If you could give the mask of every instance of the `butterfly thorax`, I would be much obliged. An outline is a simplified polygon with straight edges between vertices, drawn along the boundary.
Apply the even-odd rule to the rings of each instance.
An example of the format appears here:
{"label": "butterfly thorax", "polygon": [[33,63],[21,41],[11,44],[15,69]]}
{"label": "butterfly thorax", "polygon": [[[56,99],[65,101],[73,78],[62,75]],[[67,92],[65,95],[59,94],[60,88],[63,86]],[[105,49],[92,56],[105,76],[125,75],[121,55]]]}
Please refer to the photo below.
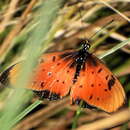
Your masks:
{"label": "butterfly thorax", "polygon": [[90,46],[87,42],[86,44],[86,40],[84,44],[82,44],[82,47],[78,52],[74,62],[75,62],[76,68],[75,74],[73,79],[73,83],[75,83],[76,82],[81,70],[85,70],[85,64],[87,60],[88,56],[92,55],[88,52],[88,50],[90,47]]}
{"label": "butterfly thorax", "polygon": [[72,60],[72,61],[69,65],[70,68],[75,68],[75,71],[73,79],[73,84],[76,83],[77,80],[79,75],[80,75],[80,71],[83,70],[85,70],[85,65],[87,61],[88,57],[90,57],[91,54],[88,52],[88,50],[90,47],[90,45],[86,42],[88,41],[83,40],[85,41],[80,42],[83,43],[82,46],[82,48],[80,50],[76,51],[65,52],[65,53],[59,56],[65,60],[73,59]]}

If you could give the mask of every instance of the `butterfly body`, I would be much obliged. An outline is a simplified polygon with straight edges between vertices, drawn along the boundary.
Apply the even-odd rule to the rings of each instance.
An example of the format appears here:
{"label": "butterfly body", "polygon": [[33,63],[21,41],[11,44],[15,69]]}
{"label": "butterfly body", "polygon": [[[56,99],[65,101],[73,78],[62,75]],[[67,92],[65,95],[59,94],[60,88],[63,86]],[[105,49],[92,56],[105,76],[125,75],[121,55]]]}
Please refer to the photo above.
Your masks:
{"label": "butterfly body", "polygon": [[[117,110],[124,102],[125,98],[125,94],[122,86],[118,80],[106,66],[97,57],[92,54],[88,52],[88,50],[90,46],[85,42],[83,45],[82,49],[78,50],[70,50],[45,54],[41,57],[38,65],[35,69],[32,78],[27,88],[32,90],[43,99],[46,98],[50,100],[56,100],[61,98],[69,94],[70,92],[70,96],[72,104],[83,104],[80,106],[90,108],[97,107],[107,112],[112,112]],[[9,82],[13,85],[15,83],[20,64],[15,64],[12,68],[5,72],[0,76],[0,79],[1,83],[5,83],[2,79],[8,78]]]}

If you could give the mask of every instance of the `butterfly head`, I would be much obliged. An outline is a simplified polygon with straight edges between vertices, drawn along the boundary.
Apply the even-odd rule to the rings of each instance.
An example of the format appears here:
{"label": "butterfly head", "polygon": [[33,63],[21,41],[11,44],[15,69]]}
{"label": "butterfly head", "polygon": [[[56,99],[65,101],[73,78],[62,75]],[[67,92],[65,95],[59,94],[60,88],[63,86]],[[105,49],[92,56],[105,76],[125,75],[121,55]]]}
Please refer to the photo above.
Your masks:
{"label": "butterfly head", "polygon": [[81,52],[82,51],[83,52],[88,52],[88,51],[90,47],[89,40],[83,40],[82,42],[81,40],[82,46]]}

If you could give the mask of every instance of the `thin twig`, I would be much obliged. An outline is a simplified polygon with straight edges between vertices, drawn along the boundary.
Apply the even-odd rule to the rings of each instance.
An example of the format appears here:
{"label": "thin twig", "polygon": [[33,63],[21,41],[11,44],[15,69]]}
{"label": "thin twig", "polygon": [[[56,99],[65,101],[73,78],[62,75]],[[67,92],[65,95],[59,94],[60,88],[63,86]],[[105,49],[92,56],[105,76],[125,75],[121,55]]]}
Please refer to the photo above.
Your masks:
{"label": "thin twig", "polygon": [[[66,98],[63,100],[58,101],[60,102],[56,102],[43,109],[42,109],[35,113],[29,116],[24,120],[20,122],[21,123],[16,126],[16,130],[18,129],[19,130],[22,128],[22,130],[30,129],[31,128],[36,126],[42,122],[43,122],[48,118],[56,113],[62,109],[65,108],[66,105],[68,105],[69,99],[70,98]],[[27,124],[29,125],[26,125]]]}
{"label": "thin twig", "polygon": [[130,19],[122,13],[110,5],[110,4],[103,0],[100,0],[100,2],[104,4],[108,7],[110,8],[121,16],[125,19],[130,23]]}
{"label": "thin twig", "polygon": [[[10,4],[8,9],[5,15],[4,14],[4,18],[1,24],[0,25],[0,33],[3,32],[7,24],[12,17],[15,11],[18,4],[19,0],[14,0],[10,1]],[[12,12],[13,12],[13,13],[12,14]],[[7,16],[7,14],[8,14],[8,15]]]}
{"label": "thin twig", "polygon": [[3,54],[7,54],[6,53],[11,46],[12,44],[11,45],[13,38],[14,40],[15,35],[16,37],[17,35],[20,31],[21,29],[24,25],[28,14],[31,10],[37,1],[38,0],[32,0],[29,4],[28,6],[23,13],[18,23],[17,24],[8,35],[2,44],[0,48],[1,48],[0,51],[0,55],[2,59]]}
{"label": "thin twig", "polygon": [[100,59],[105,57],[106,56],[110,55],[111,54],[119,49],[123,47],[129,43],[130,43],[130,38],[128,38],[128,39],[121,43],[115,46],[114,47],[107,51],[103,54],[97,57],[101,58]]}
{"label": "thin twig", "polygon": [[126,109],[118,113],[114,114],[111,116],[104,119],[98,120],[100,121],[96,121],[93,123],[91,123],[87,125],[84,125],[78,128],[77,130],[99,130],[114,127],[112,126],[116,126],[125,122],[129,120],[130,120],[130,108],[129,108],[127,109]]}

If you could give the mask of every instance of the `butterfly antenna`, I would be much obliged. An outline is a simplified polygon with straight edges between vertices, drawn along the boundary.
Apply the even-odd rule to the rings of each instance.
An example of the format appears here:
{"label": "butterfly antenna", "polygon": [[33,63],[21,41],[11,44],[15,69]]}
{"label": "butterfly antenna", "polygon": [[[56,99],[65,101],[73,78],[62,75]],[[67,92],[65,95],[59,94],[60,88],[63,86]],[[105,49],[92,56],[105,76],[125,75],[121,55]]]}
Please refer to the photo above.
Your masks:
{"label": "butterfly antenna", "polygon": [[101,27],[101,29],[97,31],[93,34],[91,34],[93,35],[89,37],[89,39],[93,39],[96,35],[96,34],[100,33],[103,29],[107,28],[108,26],[114,22],[114,20],[112,20],[106,24],[105,25]]}

